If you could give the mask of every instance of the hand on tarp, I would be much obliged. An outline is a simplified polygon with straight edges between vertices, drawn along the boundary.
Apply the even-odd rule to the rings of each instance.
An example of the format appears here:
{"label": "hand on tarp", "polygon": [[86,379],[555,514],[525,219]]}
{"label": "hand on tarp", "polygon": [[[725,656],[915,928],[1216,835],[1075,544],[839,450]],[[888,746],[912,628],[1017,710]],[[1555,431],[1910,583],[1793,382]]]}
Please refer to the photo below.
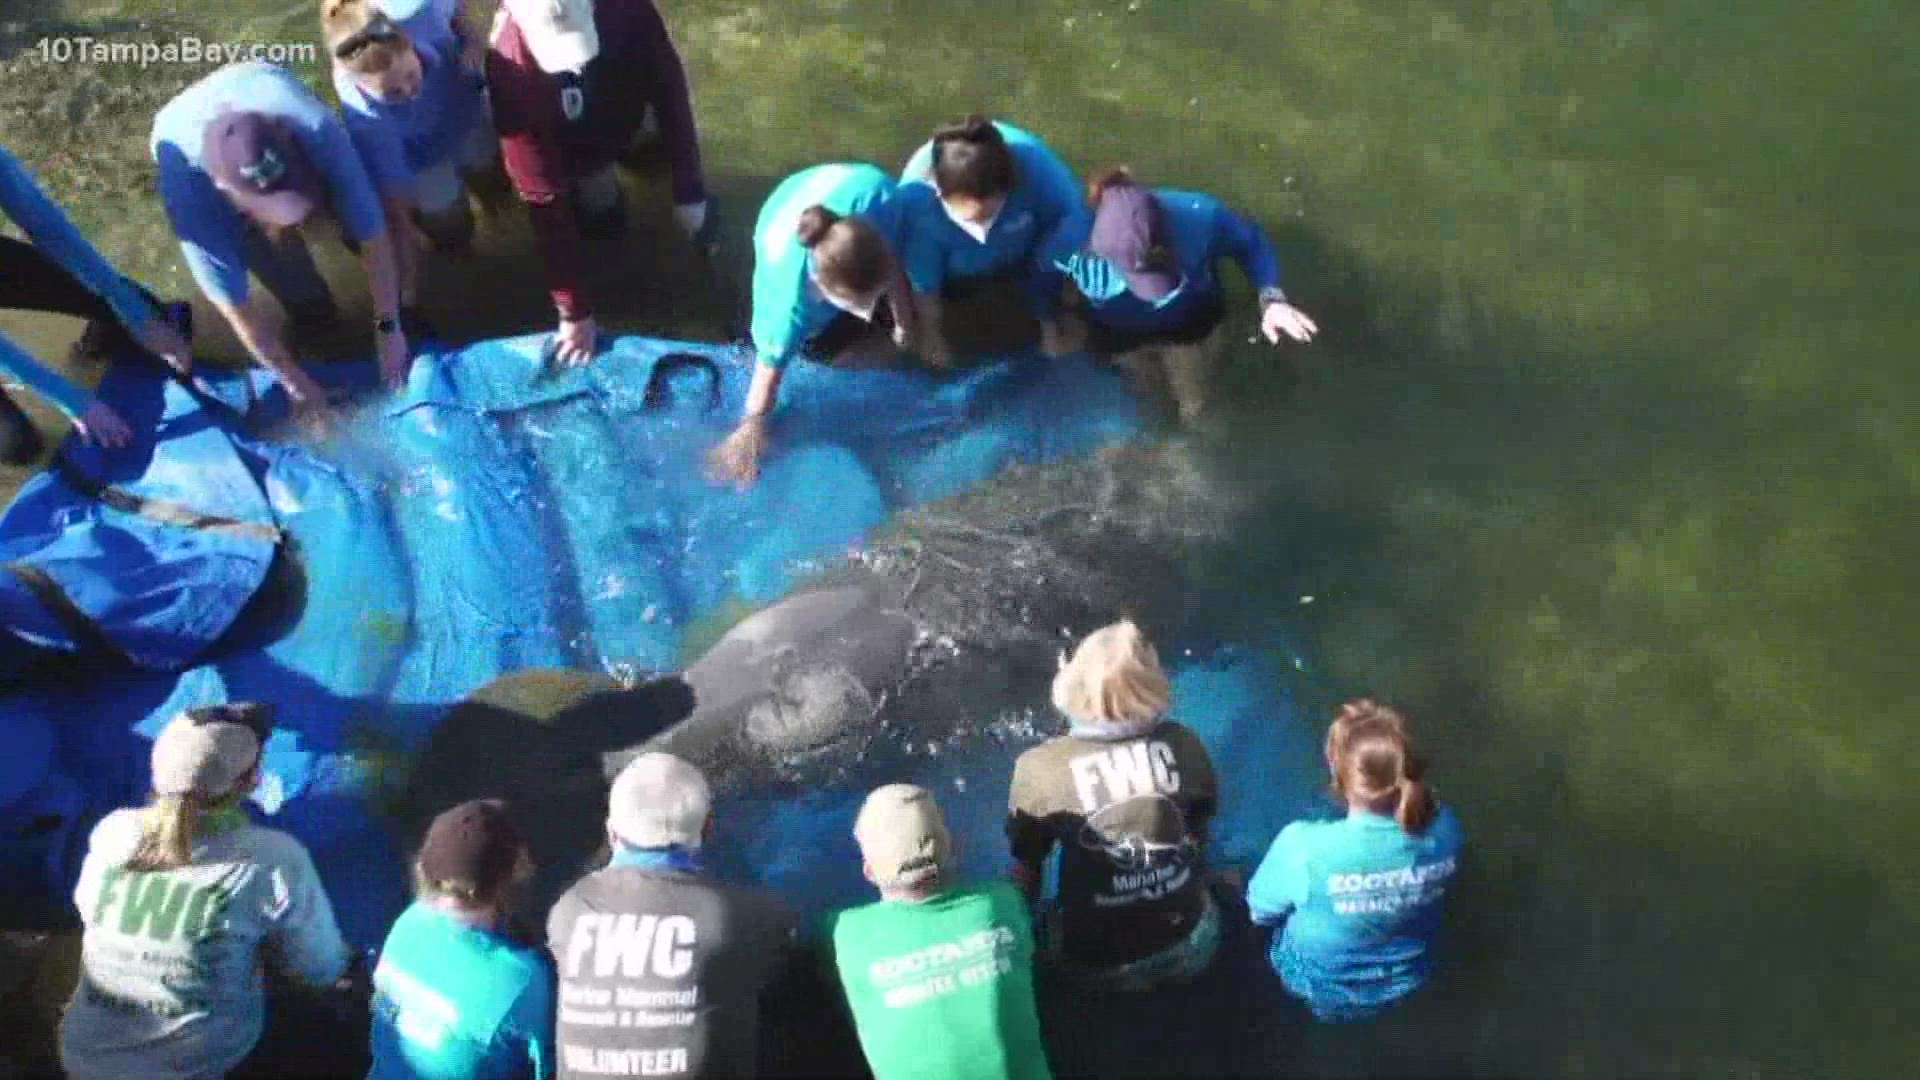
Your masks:
{"label": "hand on tarp", "polygon": [[708,454],[710,469],[715,478],[743,488],[750,485],[758,479],[768,443],[767,417],[763,414],[746,417],[736,429]]}
{"label": "hand on tarp", "polygon": [[594,355],[597,342],[597,325],[591,315],[578,319],[561,318],[553,342],[553,355],[559,364],[566,367],[580,367],[588,363]]}
{"label": "hand on tarp", "polygon": [[117,448],[125,446],[132,441],[133,435],[131,428],[114,409],[96,399],[90,402],[82,414],[74,419],[73,424],[75,429],[86,443],[107,448]]}

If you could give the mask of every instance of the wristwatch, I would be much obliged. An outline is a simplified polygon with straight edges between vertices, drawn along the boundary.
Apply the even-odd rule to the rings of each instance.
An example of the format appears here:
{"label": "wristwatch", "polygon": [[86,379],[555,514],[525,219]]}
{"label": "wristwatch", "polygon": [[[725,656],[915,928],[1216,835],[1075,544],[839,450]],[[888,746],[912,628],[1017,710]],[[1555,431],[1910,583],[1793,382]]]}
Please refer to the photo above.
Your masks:
{"label": "wristwatch", "polygon": [[395,334],[399,329],[398,320],[392,316],[381,316],[374,322],[374,329],[377,335],[384,337]]}
{"label": "wristwatch", "polygon": [[1279,286],[1269,286],[1260,289],[1258,293],[1259,304],[1262,310],[1268,305],[1276,303],[1284,304],[1288,302],[1287,297]]}

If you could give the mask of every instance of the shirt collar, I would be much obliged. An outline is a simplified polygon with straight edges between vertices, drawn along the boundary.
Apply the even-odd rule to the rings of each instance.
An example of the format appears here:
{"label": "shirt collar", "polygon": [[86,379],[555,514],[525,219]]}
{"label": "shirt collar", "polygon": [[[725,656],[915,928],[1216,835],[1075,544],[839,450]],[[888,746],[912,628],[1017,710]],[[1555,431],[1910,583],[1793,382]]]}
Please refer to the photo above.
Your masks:
{"label": "shirt collar", "polygon": [[699,873],[701,869],[699,851],[673,844],[662,848],[633,848],[622,846],[615,846],[609,865],[616,867],[671,871],[690,874]]}

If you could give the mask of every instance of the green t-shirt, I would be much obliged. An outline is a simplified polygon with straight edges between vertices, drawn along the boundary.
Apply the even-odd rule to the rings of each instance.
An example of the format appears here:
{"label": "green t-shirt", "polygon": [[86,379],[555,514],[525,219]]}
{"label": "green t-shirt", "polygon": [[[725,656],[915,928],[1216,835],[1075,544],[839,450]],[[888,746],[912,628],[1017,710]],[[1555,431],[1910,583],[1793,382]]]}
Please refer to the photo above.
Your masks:
{"label": "green t-shirt", "polygon": [[1032,982],[1033,943],[1025,901],[1011,885],[995,883],[968,888],[955,888],[922,902],[882,901],[838,913],[828,921],[825,936],[854,1016],[860,1041],[876,1080],[1051,1080],[1040,1032]]}

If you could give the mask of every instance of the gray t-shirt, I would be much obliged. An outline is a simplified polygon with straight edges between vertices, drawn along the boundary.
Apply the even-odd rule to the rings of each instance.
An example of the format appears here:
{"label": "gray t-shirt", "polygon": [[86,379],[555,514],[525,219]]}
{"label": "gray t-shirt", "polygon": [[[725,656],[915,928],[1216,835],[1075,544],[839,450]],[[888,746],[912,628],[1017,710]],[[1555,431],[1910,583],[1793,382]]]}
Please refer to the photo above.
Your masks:
{"label": "gray t-shirt", "polygon": [[549,939],[559,977],[556,1034],[559,1077],[747,1077],[758,1072],[759,995],[787,967],[794,941],[794,921],[770,897],[682,872],[615,865],[585,877],[562,897],[548,917]]}
{"label": "gray t-shirt", "polygon": [[81,979],[60,1028],[63,1065],[74,1077],[155,1080],[218,1077],[244,1060],[259,1038],[265,1015],[262,945],[272,945],[276,962],[297,980],[328,986],[344,973],[350,956],[308,852],[285,833],[246,824],[217,829],[194,846],[190,865],[166,871],[132,872],[123,866],[140,842],[143,810],[121,810],[107,816],[93,831],[74,899],[84,924]]}

